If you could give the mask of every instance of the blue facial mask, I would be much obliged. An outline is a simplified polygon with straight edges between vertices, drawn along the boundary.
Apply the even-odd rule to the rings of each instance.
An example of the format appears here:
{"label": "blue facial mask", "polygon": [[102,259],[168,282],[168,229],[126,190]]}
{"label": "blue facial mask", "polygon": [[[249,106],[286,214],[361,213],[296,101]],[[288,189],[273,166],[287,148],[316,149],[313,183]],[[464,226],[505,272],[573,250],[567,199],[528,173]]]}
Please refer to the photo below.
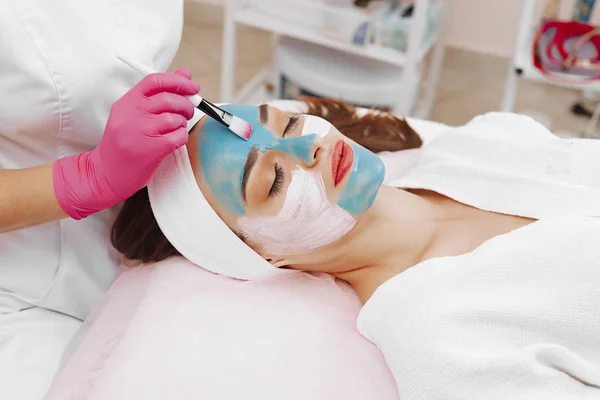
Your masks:
{"label": "blue facial mask", "polygon": [[361,214],[368,210],[372,205],[383,182],[385,174],[385,168],[383,162],[377,155],[361,146],[353,143],[351,145],[354,152],[354,162],[349,172],[350,174],[348,181],[339,196],[337,204],[351,214],[356,216]]}
{"label": "blue facial mask", "polygon": [[219,123],[212,119],[207,120],[203,128],[198,142],[200,159],[206,180],[218,201],[229,211],[238,215],[244,215],[246,211],[241,189],[244,166],[248,155],[253,147],[257,147],[259,151],[264,152],[269,149],[283,152],[299,160],[304,159],[308,164],[312,156],[311,149],[317,136],[313,134],[299,137],[282,139],[276,137],[265,127],[260,123],[258,106],[250,105],[228,105],[221,108],[248,122],[253,126],[253,132],[251,138],[247,141],[242,140]]}
{"label": "blue facial mask", "polygon": [[[205,178],[219,203],[229,211],[237,215],[244,215],[246,210],[241,191],[243,171],[247,157],[253,146],[263,153],[268,149],[283,152],[298,160],[303,160],[308,163],[312,160],[313,145],[317,137],[317,134],[309,134],[298,137],[282,139],[276,137],[260,123],[258,106],[249,105],[227,105],[222,108],[253,125],[253,134],[249,140],[245,141],[233,134],[226,128],[212,119],[207,120],[202,130],[198,143],[200,160]],[[352,144],[354,152],[354,161],[348,181],[338,199],[338,205],[353,215],[359,215],[365,212],[372,204],[383,181],[385,171],[382,161],[373,153],[358,145]]]}

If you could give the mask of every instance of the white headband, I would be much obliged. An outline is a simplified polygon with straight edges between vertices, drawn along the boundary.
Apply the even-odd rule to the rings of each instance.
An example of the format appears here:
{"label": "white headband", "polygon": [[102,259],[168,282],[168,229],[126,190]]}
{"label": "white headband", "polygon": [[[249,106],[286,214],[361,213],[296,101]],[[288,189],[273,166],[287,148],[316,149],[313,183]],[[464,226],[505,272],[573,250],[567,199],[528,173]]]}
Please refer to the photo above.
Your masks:
{"label": "white headband", "polygon": [[[273,266],[250,248],[224,223],[210,205],[200,190],[193,172],[186,147],[184,146],[167,157],[162,163],[148,184],[149,197],[152,210],[162,232],[173,246],[186,258],[193,263],[212,272],[244,280],[252,280],[268,278],[284,274],[294,273],[296,271],[279,269]],[[205,115],[196,109],[193,123],[188,123],[188,131]]]}

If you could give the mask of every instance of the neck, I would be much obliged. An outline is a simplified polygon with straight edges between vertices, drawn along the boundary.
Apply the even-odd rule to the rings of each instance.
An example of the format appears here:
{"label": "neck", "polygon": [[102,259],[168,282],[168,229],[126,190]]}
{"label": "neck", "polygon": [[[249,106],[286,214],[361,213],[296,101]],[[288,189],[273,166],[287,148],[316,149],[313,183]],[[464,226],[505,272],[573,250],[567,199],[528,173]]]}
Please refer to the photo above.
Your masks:
{"label": "neck", "polygon": [[421,262],[434,241],[439,213],[434,203],[426,196],[421,196],[399,189],[383,186],[373,206],[362,217],[348,238],[351,243],[343,248],[345,254],[339,260],[345,263],[345,272],[335,274],[335,276],[350,283],[364,303],[381,284],[409,268]]}

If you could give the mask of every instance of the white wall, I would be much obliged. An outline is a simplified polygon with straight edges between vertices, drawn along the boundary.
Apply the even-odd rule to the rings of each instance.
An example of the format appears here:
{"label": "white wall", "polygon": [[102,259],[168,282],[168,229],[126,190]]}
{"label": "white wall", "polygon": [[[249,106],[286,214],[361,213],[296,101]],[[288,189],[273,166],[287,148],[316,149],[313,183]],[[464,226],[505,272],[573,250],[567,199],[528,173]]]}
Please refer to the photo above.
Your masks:
{"label": "white wall", "polygon": [[[515,43],[521,10],[525,0],[452,0],[452,7],[446,36],[448,45],[455,47],[502,56],[511,56]],[[562,0],[560,4],[560,18],[567,18],[571,16],[575,0]],[[596,24],[600,21],[600,0],[597,0],[591,23]],[[536,0],[536,16],[540,16],[545,5],[548,0]]]}
{"label": "white wall", "polygon": [[447,23],[447,44],[454,47],[505,56],[511,55],[515,42],[520,13],[522,6],[522,0],[453,0],[452,8]]}

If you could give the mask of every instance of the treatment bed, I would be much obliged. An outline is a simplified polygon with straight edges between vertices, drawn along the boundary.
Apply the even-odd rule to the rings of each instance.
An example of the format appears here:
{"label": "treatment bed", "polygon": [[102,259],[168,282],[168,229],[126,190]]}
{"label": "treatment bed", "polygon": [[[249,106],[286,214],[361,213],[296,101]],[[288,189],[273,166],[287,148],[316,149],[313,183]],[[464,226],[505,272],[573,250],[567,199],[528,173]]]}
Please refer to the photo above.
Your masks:
{"label": "treatment bed", "polygon": [[[382,400],[400,399],[395,383],[381,353],[356,330],[356,319],[362,305],[349,286],[326,275],[293,274],[264,281],[246,282],[212,274],[177,256],[150,266],[124,267],[104,298],[85,322],[63,357],[62,368],[45,400],[50,400],[201,399],[296,399],[327,400],[331,399]],[[418,153],[419,149],[380,154],[387,168],[386,181],[396,178],[409,168]],[[425,146],[432,138],[446,131],[446,125],[428,121],[409,119],[410,124],[422,138]],[[296,110],[302,103],[277,100],[273,105],[286,110]]]}

